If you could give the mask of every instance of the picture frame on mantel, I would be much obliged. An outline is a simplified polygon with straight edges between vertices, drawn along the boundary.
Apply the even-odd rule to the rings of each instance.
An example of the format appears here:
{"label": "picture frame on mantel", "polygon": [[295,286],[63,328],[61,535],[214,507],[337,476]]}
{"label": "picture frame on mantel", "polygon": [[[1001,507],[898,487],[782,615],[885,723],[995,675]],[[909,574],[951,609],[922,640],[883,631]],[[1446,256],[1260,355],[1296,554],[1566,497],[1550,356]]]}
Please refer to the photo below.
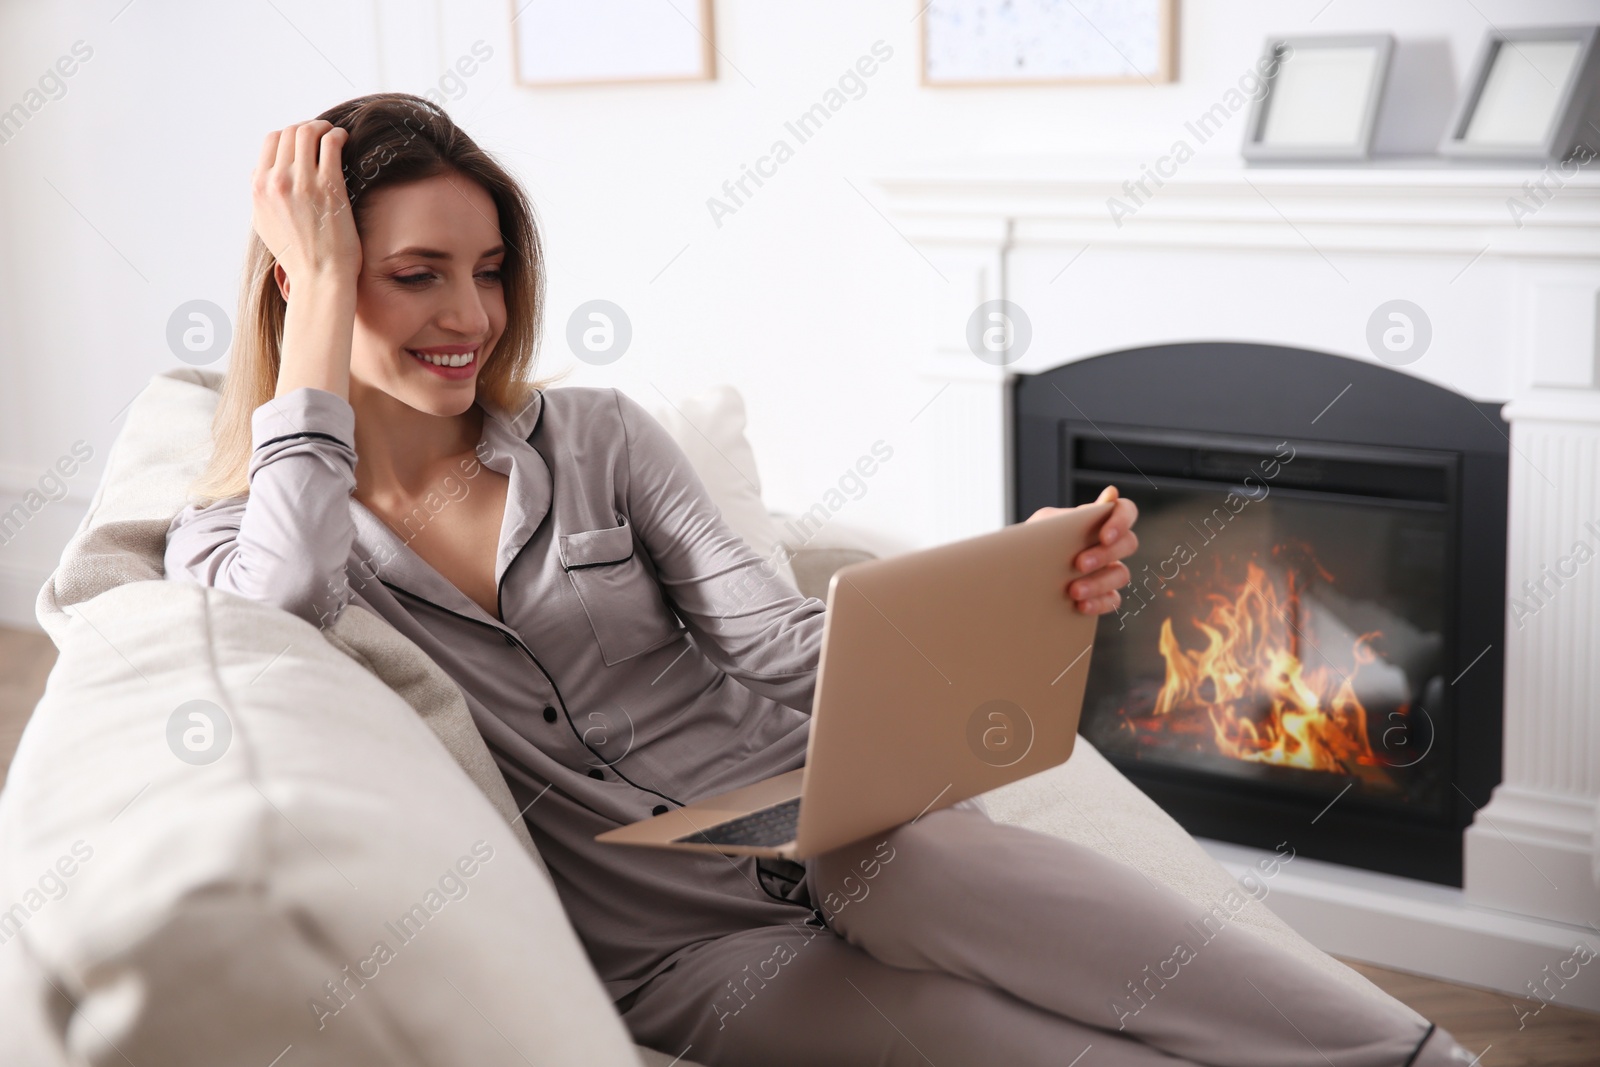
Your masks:
{"label": "picture frame on mantel", "polygon": [[1241,153],[1248,162],[1364,161],[1370,158],[1374,132],[1395,45],[1391,34],[1362,34],[1276,37],[1267,39],[1259,69],[1265,72],[1263,92],[1253,98]]}
{"label": "picture frame on mantel", "polygon": [[935,88],[1058,86],[1093,84],[1153,85],[1177,80],[1178,0],[912,0],[919,10],[920,85]]}
{"label": "picture frame on mantel", "polygon": [[670,3],[654,0],[510,0],[515,81],[520,86],[540,88],[710,81],[716,77],[711,0],[690,0],[686,3]]}
{"label": "picture frame on mantel", "polygon": [[1524,28],[1491,28],[1486,33],[1464,93],[1440,147],[1441,154],[1459,159],[1562,162],[1582,144],[1592,159],[1600,144],[1600,126],[1600,25]]}

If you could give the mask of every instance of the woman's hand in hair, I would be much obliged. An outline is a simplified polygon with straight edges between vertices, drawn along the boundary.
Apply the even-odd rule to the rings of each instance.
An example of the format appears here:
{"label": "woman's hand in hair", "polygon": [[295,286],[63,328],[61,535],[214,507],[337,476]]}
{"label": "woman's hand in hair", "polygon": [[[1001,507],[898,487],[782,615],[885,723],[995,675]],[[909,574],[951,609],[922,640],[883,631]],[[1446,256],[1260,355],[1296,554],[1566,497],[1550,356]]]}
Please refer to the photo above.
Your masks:
{"label": "woman's hand in hair", "polygon": [[266,137],[252,181],[254,230],[275,258],[275,278],[286,303],[276,395],[281,396],[301,387],[321,388],[348,399],[357,280],[362,262],[362,252],[341,167],[341,155],[349,133],[322,119],[289,126]]}
{"label": "woman's hand in hair", "polygon": [[361,251],[341,166],[342,151],[349,133],[320,118],[267,134],[252,179],[254,228],[281,268],[279,281],[312,283],[330,277],[354,282],[361,266]]}

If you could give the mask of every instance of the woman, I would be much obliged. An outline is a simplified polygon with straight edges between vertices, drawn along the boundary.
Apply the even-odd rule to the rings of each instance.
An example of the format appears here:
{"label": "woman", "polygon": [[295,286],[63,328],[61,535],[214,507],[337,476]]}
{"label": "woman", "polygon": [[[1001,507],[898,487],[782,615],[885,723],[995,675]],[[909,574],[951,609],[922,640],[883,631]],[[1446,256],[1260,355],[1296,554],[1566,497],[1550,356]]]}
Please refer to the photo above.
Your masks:
{"label": "woman", "polygon": [[[914,1062],[1064,1064],[1093,1045],[1091,1064],[1430,1065],[1451,1062],[1449,1035],[1359,996],[1239,930],[1225,930],[1156,993],[1133,994],[1146,963],[1164,960],[1199,909],[1127,867],[1063,840],[990,822],[976,798],[802,864],[599,846],[596,833],[802,765],[825,606],[778,580],[726,524],[674,441],[640,406],[615,390],[528,386],[542,307],[543,268],[533,215],[517,183],[435,107],[414,96],[361,97],[266,138],[254,176],[252,238],[238,340],[215,420],[215,452],[194,504],[172,522],[167,572],[277,605],[319,625],[358,602],[398,627],[455,678],[525,817],[590,958],[638,1041],[709,1064],[870,1064]],[[1115,609],[1136,542],[1132,502],[1120,499],[1065,594],[1090,615]]]}

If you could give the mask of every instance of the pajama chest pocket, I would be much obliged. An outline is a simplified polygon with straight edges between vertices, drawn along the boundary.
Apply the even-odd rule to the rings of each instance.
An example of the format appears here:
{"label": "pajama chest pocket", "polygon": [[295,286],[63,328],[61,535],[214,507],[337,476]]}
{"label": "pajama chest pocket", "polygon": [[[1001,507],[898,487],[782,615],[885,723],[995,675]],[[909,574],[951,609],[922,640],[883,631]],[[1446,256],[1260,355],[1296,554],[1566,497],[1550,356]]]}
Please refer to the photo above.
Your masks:
{"label": "pajama chest pocket", "polygon": [[666,603],[649,568],[636,554],[631,527],[623,517],[619,526],[559,535],[558,542],[559,556],[587,615],[605,663],[609,666],[664,644],[678,634],[682,628]]}

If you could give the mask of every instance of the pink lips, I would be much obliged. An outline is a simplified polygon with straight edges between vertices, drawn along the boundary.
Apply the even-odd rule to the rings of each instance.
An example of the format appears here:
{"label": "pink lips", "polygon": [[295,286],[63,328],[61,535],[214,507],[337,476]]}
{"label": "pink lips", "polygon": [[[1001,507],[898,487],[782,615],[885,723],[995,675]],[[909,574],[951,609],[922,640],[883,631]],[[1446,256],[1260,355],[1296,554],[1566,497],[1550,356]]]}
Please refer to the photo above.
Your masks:
{"label": "pink lips", "polygon": [[[460,380],[472,378],[477,371],[480,359],[477,353],[479,346],[471,345],[445,345],[418,349],[406,349],[407,353],[421,366],[439,376],[448,380]],[[465,364],[456,367],[436,365],[421,356],[456,356],[474,352],[473,358]]]}

